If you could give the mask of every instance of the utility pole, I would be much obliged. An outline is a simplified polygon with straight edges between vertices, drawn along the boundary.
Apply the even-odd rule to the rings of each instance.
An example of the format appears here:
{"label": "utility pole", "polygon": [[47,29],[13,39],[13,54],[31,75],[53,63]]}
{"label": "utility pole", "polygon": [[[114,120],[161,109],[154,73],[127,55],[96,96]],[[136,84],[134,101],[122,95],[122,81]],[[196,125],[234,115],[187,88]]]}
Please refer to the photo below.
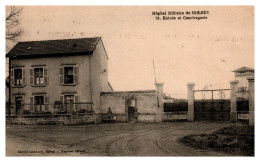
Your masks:
{"label": "utility pole", "polygon": [[[155,64],[153,59],[154,74],[155,80],[155,84],[157,87],[156,83],[157,85],[156,77],[155,68]],[[160,107],[159,102],[158,94],[157,93],[159,92],[156,93],[157,95],[157,106]]]}
{"label": "utility pole", "polygon": [[9,125],[11,121],[11,54],[9,51],[9,94],[8,109],[8,113]]}
{"label": "utility pole", "polygon": [[156,79],[155,66],[154,60],[153,61],[153,65],[154,71],[155,81],[155,85],[157,83]]}

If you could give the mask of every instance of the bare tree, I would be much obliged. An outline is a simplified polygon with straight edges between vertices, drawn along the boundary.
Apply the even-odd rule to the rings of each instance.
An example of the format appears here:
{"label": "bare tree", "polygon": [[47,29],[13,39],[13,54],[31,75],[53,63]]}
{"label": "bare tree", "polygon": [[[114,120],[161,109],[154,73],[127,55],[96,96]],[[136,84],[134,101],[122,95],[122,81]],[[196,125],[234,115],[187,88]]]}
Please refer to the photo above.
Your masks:
{"label": "bare tree", "polygon": [[19,28],[20,20],[19,22],[19,17],[22,12],[23,8],[24,7],[13,6],[11,6],[7,8],[6,19],[5,18],[6,26],[6,40],[9,41],[15,42],[18,38],[22,36],[23,32],[24,32],[23,29]]}
{"label": "bare tree", "polygon": [[[23,33],[23,30],[19,27],[20,21],[19,22],[19,17],[23,9],[23,7],[13,6],[11,6],[6,8],[6,20],[5,18],[6,25],[6,41],[10,41],[8,42],[6,42],[6,52],[10,50],[8,46],[11,43],[15,43],[19,37],[21,37]],[[9,86],[8,103],[8,108],[7,106],[8,113],[8,118],[10,123],[11,121],[11,86]],[[8,63],[8,76],[10,76],[11,72],[11,61],[10,57],[11,57],[9,54]],[[9,85],[9,80],[7,85],[5,86]]]}

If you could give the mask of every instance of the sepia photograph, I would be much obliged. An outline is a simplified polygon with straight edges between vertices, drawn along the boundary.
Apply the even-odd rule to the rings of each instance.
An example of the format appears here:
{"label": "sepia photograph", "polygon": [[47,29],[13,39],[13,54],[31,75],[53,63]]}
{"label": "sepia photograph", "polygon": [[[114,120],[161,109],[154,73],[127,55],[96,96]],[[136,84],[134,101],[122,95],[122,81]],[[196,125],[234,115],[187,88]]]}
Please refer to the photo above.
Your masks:
{"label": "sepia photograph", "polygon": [[5,5],[5,12],[5,153],[6,157],[49,156],[67,156],[102,157],[106,156],[121,157],[203,157],[207,156],[222,157],[255,157],[255,7],[250,5],[238,6],[176,6],[172,5],[148,6],[63,6]]}

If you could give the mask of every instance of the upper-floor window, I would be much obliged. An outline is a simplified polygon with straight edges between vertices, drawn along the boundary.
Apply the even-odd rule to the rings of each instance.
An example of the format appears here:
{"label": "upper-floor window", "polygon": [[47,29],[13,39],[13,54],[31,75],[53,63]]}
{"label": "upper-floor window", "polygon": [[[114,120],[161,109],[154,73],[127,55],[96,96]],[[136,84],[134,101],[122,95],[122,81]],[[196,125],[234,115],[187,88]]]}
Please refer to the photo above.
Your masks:
{"label": "upper-floor window", "polygon": [[15,85],[18,86],[22,85],[22,69],[14,69],[14,77]]}
{"label": "upper-floor window", "polygon": [[37,85],[43,85],[44,83],[43,68],[34,68],[34,84]]}
{"label": "upper-floor window", "polygon": [[64,66],[66,67],[61,67],[60,70],[60,84],[69,85],[73,85],[78,83],[78,67],[74,66]]}
{"label": "upper-floor window", "polygon": [[64,67],[64,83],[67,84],[74,83],[73,74],[73,67]]}
{"label": "upper-floor window", "polygon": [[246,86],[242,87],[238,87],[238,92],[247,92],[248,90]]}
{"label": "upper-floor window", "polygon": [[29,76],[30,85],[42,86],[47,85],[48,81],[47,68],[43,67],[36,67],[38,68],[34,68],[30,69],[30,78]]}
{"label": "upper-floor window", "polygon": [[21,68],[15,68],[11,70],[11,75],[10,80],[11,86],[25,86],[25,69]]}

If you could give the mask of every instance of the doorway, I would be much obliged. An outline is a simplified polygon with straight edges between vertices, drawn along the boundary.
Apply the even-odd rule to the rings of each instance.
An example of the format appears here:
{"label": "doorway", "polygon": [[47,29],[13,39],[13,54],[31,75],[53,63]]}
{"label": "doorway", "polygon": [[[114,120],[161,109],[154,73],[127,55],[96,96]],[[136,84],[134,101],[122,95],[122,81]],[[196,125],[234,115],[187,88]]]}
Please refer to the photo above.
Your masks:
{"label": "doorway", "polygon": [[22,103],[22,97],[15,97],[15,113],[18,117],[19,116],[21,115]]}
{"label": "doorway", "polygon": [[74,95],[65,95],[65,105],[66,111],[71,113],[72,111],[73,113],[74,108],[73,104],[74,106]]}
{"label": "doorway", "polygon": [[134,99],[128,99],[128,100],[127,104],[128,102],[127,108],[128,106],[128,121],[131,122],[136,122],[137,120],[137,115],[136,100]]}

